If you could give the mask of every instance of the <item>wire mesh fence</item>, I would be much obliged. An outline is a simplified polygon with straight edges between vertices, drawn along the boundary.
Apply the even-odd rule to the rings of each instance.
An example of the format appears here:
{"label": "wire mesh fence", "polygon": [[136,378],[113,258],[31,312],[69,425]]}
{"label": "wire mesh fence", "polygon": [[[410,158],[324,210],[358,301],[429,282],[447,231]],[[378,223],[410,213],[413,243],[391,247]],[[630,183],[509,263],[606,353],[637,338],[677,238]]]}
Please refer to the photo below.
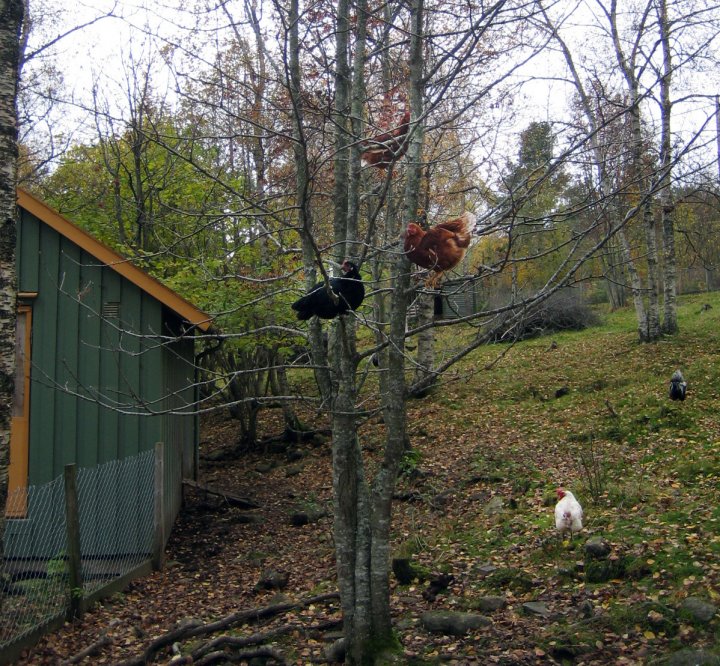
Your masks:
{"label": "wire mesh fence", "polygon": [[[66,481],[62,475],[48,484],[19,489],[8,498],[7,520],[4,539],[4,566],[5,580],[0,618],[0,650],[66,615],[73,599],[86,597],[136,568],[152,556],[155,528],[155,451],[150,450],[138,455],[89,468],[80,468],[76,474],[76,496],[72,504],[77,505],[77,515],[71,515],[70,523],[79,524],[79,536],[75,537],[68,531]],[[81,581],[81,589],[71,589],[71,551],[79,549],[80,573],[73,578]]]}
{"label": "wire mesh fence", "polygon": [[110,462],[96,468],[78,470],[77,478],[80,524],[81,558],[83,587],[86,594],[96,590],[111,580],[134,568],[152,555],[154,524],[153,490],[154,486],[154,452],[151,450],[134,457]]}
{"label": "wire mesh fence", "polygon": [[6,582],[0,622],[0,648],[58,617],[63,615],[66,607],[67,587],[64,556],[66,545],[63,478],[59,477],[47,484],[18,490],[8,497],[8,507],[14,515],[29,515],[30,511],[42,518],[42,528],[38,522],[39,529],[26,529],[29,518],[6,522],[5,537],[5,568]]}

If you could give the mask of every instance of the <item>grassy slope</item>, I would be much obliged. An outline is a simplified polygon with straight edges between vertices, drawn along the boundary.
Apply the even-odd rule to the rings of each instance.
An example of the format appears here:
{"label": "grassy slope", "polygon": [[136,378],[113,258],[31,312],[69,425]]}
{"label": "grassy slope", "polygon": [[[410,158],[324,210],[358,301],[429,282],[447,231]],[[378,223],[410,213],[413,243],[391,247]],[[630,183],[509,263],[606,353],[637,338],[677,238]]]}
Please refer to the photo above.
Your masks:
{"label": "grassy slope", "polygon": [[[451,570],[457,577],[442,606],[473,608],[478,597],[488,594],[504,594],[511,605],[484,641],[462,641],[451,649],[468,659],[479,650],[497,656],[514,651],[519,663],[533,663],[532,658],[571,658],[587,663],[639,663],[686,645],[720,647],[717,619],[708,626],[694,625],[676,614],[677,605],[691,594],[715,601],[720,590],[718,479],[720,470],[720,373],[718,362],[720,299],[716,295],[683,298],[679,310],[680,335],[649,345],[638,344],[631,310],[604,316],[603,326],[583,332],[554,335],[517,345],[497,364],[488,368],[501,350],[498,346],[478,350],[433,396],[409,404],[410,431],[424,475],[403,478],[400,487],[421,491],[435,511],[402,505],[398,509],[398,549],[414,552],[414,560],[429,570]],[[561,545],[553,533],[554,488],[559,484],[572,489],[586,508],[586,531],[570,547]],[[612,560],[626,569],[607,582],[590,583],[577,563],[583,560],[582,544],[589,536],[601,536],[613,546]],[[690,386],[686,402],[673,404],[666,396],[670,374],[681,367]],[[553,622],[524,620],[519,607],[528,600],[546,601],[556,618]],[[488,516],[484,508],[493,495],[504,498],[506,513]],[[416,640],[416,654],[425,660],[443,648]],[[576,609],[586,600],[595,608],[592,619],[581,619]],[[484,578],[478,564],[491,561],[501,573]],[[418,591],[412,586],[399,592],[407,600]],[[560,387],[568,388],[566,396],[554,397]],[[515,627],[503,635],[503,625]],[[412,638],[404,637],[412,653]],[[702,312],[704,302],[714,307]]]}

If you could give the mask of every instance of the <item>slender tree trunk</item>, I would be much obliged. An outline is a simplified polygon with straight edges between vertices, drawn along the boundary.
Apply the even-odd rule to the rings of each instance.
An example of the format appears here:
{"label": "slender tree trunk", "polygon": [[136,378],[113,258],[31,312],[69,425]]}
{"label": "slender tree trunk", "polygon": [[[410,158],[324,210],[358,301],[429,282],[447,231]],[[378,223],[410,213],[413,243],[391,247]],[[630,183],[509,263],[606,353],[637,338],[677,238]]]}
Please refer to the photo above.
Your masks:
{"label": "slender tree trunk", "polygon": [[[393,289],[389,336],[388,367],[382,398],[386,421],[387,437],[383,460],[370,486],[363,467],[356,427],[355,384],[356,360],[354,327],[351,318],[341,316],[331,325],[330,354],[333,375],[333,483],[335,502],[335,536],[338,576],[344,616],[347,664],[356,665],[381,663],[383,650],[394,645],[390,609],[390,542],[392,495],[406,441],[404,355],[405,324],[409,293],[409,261],[398,252],[393,269]],[[414,117],[420,117],[422,108],[421,79],[422,0],[416,0],[412,9],[411,86],[411,111]],[[347,47],[342,36],[347,27],[347,0],[341,0],[338,4],[336,103],[340,108],[348,98],[344,87],[347,80],[344,59]],[[420,133],[416,133],[407,155],[409,165],[405,201],[405,215],[417,210],[420,159],[422,149]],[[336,187],[349,177],[345,154],[350,154],[339,131],[336,146],[335,179]],[[339,196],[336,200],[335,241],[340,242],[347,213],[338,206]]]}
{"label": "slender tree trunk", "polygon": [[720,182],[720,96],[716,95],[715,98],[715,107],[716,129],[717,162],[718,174],[718,179]]}
{"label": "slender tree trunk", "polygon": [[660,166],[662,175],[660,197],[662,220],[664,296],[664,309],[662,327],[662,332],[666,334],[674,334],[678,332],[677,311],[677,268],[674,231],[674,207],[671,188],[672,157],[671,152],[671,123],[672,103],[670,97],[672,74],[672,58],[670,44],[670,28],[667,10],[667,0],[661,0],[659,4],[659,25],[663,55],[663,69],[660,83],[661,113],[661,145]]}
{"label": "slender tree trunk", "polygon": [[[376,475],[371,489],[365,474],[357,433],[356,388],[357,353],[355,347],[355,326],[352,318],[343,316],[332,322],[329,348],[332,374],[333,485],[334,492],[336,559],[343,611],[347,664],[360,665],[374,662],[378,651],[393,640],[389,600],[389,564],[391,499],[404,442],[401,437],[399,451],[386,447],[385,461]],[[358,204],[358,151],[349,147],[352,140],[347,131],[348,104],[352,105],[353,116],[358,116],[361,110],[359,94],[364,87],[362,82],[365,14],[363,4],[359,5],[355,37],[354,86],[351,86],[347,38],[350,25],[347,0],[338,2],[338,20],[336,42],[336,113],[335,206],[334,229],[336,248],[345,248],[343,256],[356,240]],[[403,416],[402,390],[396,412]],[[353,122],[353,135],[357,139],[361,125]]]}
{"label": "slender tree trunk", "polygon": [[643,207],[643,224],[646,238],[647,268],[647,291],[648,295],[647,314],[647,336],[646,341],[653,341],[658,339],[660,335],[659,286],[659,274],[657,240],[655,217],[649,200]]}
{"label": "slender tree trunk", "polygon": [[[435,367],[435,329],[429,326],[417,336],[417,348],[415,374],[412,384],[423,384],[430,390],[435,380],[433,376]],[[434,309],[435,293],[420,293],[416,300],[417,306],[417,326],[431,325],[434,319]],[[416,167],[425,173],[423,191],[423,210],[427,211],[430,207],[429,192],[429,175],[427,169],[423,170],[420,164]],[[415,132],[421,132],[423,128],[420,124]]]}
{"label": "slender tree trunk", "polygon": [[[650,342],[656,340],[660,334],[659,322],[657,248],[654,217],[652,211],[651,184],[644,162],[644,152],[637,58],[643,52],[638,46],[641,38],[647,27],[649,4],[647,4],[635,28],[635,44],[631,46],[629,59],[624,53],[617,16],[618,0],[611,0],[609,18],[617,62],[626,82],[629,96],[628,113],[631,135],[631,172],[634,178],[634,187],[639,199],[648,198],[642,205],[643,209],[642,221],[645,237],[648,274],[647,292],[648,296],[647,310],[642,303],[642,283],[638,272],[634,265],[629,266],[634,301],[638,318],[638,329],[641,342]],[[623,252],[627,259],[630,254],[626,239],[623,235]]]}
{"label": "slender tree trunk", "polygon": [[[283,363],[283,358],[275,351],[275,361],[276,367],[270,370],[270,379],[273,394],[277,396],[287,396],[291,394],[291,390],[287,375],[286,367]],[[296,414],[289,401],[283,399],[282,404],[282,409],[286,432],[290,433],[299,432],[302,428],[302,424]]]}
{"label": "slender tree trunk", "polygon": [[679,331],[677,316],[677,267],[674,230],[674,205],[672,201],[672,195],[669,187],[661,196],[662,209],[664,276],[664,307],[662,327],[662,333],[672,335]]}
{"label": "slender tree trunk", "polygon": [[370,545],[372,537],[370,529],[370,500],[357,433],[356,413],[354,328],[343,315],[331,326],[330,352],[333,374],[333,402],[332,406],[334,527],[337,575],[341,597],[346,645],[346,664],[363,664],[372,633],[373,619],[370,607]]}
{"label": "slender tree trunk", "polygon": [[[390,342],[388,364],[387,392],[383,397],[386,431],[386,443],[383,461],[374,481],[372,497],[373,501],[372,522],[373,533],[372,550],[372,595],[373,631],[382,644],[387,645],[392,639],[389,584],[390,556],[390,538],[392,495],[407,439],[405,398],[406,394],[404,352],[407,311],[410,295],[410,265],[406,255],[398,253],[395,261],[390,326]],[[410,76],[409,93],[411,117],[411,142],[407,152],[404,217],[408,221],[415,218],[419,200],[423,135],[416,123],[423,116],[423,63],[422,52],[424,9],[423,0],[412,0],[410,7],[410,53],[409,62]]]}
{"label": "slender tree trunk", "polygon": [[630,246],[624,229],[620,229],[617,234],[620,241],[621,249],[628,272],[630,280],[630,288],[635,308],[639,339],[642,341],[647,341],[647,314],[645,308],[643,297],[643,290],[642,281],[638,272],[631,254]]}
{"label": "slender tree trunk", "polygon": [[[417,343],[418,347],[416,357],[416,363],[413,384],[420,383],[427,385],[429,380],[429,376],[433,374],[434,366],[434,344],[435,336],[433,327],[430,327],[423,330],[417,337]],[[417,319],[417,325],[421,326],[432,323],[434,316],[434,303],[435,295],[432,293],[420,293],[416,301],[418,314]]]}
{"label": "slender tree trunk", "polygon": [[339,0],[337,8],[335,92],[335,103],[333,117],[335,132],[334,189],[333,193],[334,215],[334,236],[335,244],[333,253],[337,262],[341,263],[347,254],[346,245],[348,238],[349,198],[349,185],[350,143],[349,116],[351,100],[351,72],[349,63],[348,42],[350,27],[348,0]]}
{"label": "slender tree trunk", "polygon": [[[251,153],[253,158],[256,176],[255,185],[255,198],[264,207],[266,191],[266,155],[263,126],[265,122],[264,117],[264,106],[266,98],[266,87],[267,77],[266,54],[263,37],[257,10],[257,0],[245,2],[246,13],[255,38],[255,45],[257,70],[253,64],[249,68],[252,85],[253,102],[252,107],[252,117],[254,122],[252,129]],[[261,255],[265,264],[270,261],[270,249],[267,239],[264,235],[260,241]]]}
{"label": "slender tree trunk", "polygon": [[[4,548],[5,509],[7,501],[10,448],[10,431],[13,399],[15,364],[16,284],[15,264],[17,159],[18,155],[17,136],[17,95],[20,55],[20,36],[24,8],[22,0],[0,0],[0,534],[3,538],[0,542],[0,571],[2,567]],[[3,596],[0,592],[0,606]]]}
{"label": "slender tree trunk", "polygon": [[[601,254],[601,259],[611,310],[615,310],[624,306],[626,302],[625,293],[624,278],[622,269],[623,263],[621,259],[621,252],[618,247],[618,243],[615,236],[606,245],[605,252]],[[606,225],[606,229],[610,230],[610,225]]]}
{"label": "slender tree trunk", "polygon": [[[357,18],[355,32],[355,47],[352,76],[352,90],[350,102],[350,125],[351,135],[348,139],[353,143],[349,153],[348,178],[347,240],[356,241],[359,235],[358,227],[360,214],[360,187],[362,180],[361,176],[360,145],[359,141],[363,132],[363,114],[366,95],[365,76],[367,25],[368,15],[367,0],[357,0],[356,5]],[[361,246],[350,243],[346,249],[348,255],[355,259],[361,254]]]}
{"label": "slender tree trunk", "polygon": [[[291,0],[288,18],[288,36],[286,60],[289,64],[289,90],[293,108],[293,145],[296,176],[297,209],[301,230],[303,263],[305,271],[305,283],[307,292],[313,288],[317,280],[317,272],[315,264],[317,254],[313,239],[313,220],[310,202],[310,167],[308,161],[306,141],[303,128],[304,116],[302,98],[301,73],[299,55],[299,0]],[[328,401],[331,393],[330,376],[327,366],[327,352],[321,324],[318,318],[314,317],[309,320],[308,334],[317,384],[324,404]]]}

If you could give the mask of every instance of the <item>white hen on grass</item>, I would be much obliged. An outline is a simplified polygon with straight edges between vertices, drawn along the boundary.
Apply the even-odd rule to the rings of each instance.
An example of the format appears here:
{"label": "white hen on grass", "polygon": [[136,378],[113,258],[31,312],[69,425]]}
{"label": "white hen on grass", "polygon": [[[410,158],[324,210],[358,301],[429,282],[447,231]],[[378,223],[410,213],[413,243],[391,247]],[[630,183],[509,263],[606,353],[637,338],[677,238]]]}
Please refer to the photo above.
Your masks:
{"label": "white hen on grass", "polygon": [[571,492],[559,487],[556,492],[559,500],[555,507],[555,522],[556,528],[562,536],[565,532],[569,532],[571,538],[574,533],[580,531],[583,526],[583,511],[582,507]]}

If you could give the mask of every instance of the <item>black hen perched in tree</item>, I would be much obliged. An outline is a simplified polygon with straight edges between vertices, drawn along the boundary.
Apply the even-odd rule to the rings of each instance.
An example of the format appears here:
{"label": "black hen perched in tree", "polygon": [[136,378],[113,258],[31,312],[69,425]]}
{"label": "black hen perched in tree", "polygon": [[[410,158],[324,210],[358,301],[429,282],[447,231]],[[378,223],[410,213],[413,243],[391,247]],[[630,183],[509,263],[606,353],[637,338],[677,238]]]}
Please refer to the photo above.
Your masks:
{"label": "black hen perched in tree", "polygon": [[669,396],[671,400],[685,400],[687,388],[687,383],[684,379],[680,370],[676,370],[673,374],[670,381]]}
{"label": "black hen perched in tree", "polygon": [[314,315],[324,319],[330,319],[356,309],[362,304],[365,294],[364,286],[357,267],[354,263],[347,260],[342,263],[343,277],[330,278],[330,287],[337,298],[332,297],[327,290],[324,282],[319,283],[307,294],[292,304],[292,309],[296,311],[299,320],[308,320]]}

